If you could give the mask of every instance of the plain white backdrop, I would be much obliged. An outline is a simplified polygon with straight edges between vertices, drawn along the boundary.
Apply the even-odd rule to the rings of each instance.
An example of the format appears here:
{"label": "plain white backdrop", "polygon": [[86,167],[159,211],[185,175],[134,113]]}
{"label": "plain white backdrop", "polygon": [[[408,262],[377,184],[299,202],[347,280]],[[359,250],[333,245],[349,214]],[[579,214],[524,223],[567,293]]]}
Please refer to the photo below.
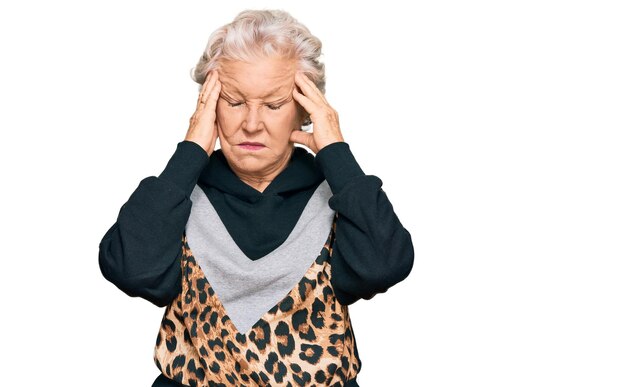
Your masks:
{"label": "plain white backdrop", "polygon": [[418,2],[164,1],[110,1],[102,2],[68,1],[26,1],[0,4],[0,70],[3,263],[0,278],[4,299],[2,311],[3,385],[148,386],[159,373],[151,356],[163,311],[142,299],[128,297],[102,277],[98,265],[98,243],[142,178],[159,174],[185,134],[198,96],[188,72],[201,55],[210,33],[246,8],[280,8],[290,12],[322,40],[327,73],[327,99],[339,113],[343,135],[365,172],[380,177],[399,217],[412,236],[416,255],[412,275],[385,293],[349,307],[363,367],[358,380],[362,386],[626,386],[626,109],[626,14],[620,1],[438,1]]}

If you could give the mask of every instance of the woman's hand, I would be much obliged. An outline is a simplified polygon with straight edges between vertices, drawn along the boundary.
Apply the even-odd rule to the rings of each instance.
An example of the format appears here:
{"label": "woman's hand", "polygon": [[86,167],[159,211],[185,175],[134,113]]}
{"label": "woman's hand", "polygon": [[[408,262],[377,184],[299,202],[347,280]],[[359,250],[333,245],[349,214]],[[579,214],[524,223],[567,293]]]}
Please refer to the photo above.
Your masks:
{"label": "woman's hand", "polygon": [[196,110],[191,118],[189,128],[185,140],[196,142],[206,151],[209,157],[214,150],[218,134],[216,118],[216,107],[221,88],[221,84],[218,80],[219,76],[216,70],[211,70],[208,75],[199,94]]}
{"label": "woman's hand", "polygon": [[344,140],[340,130],[338,114],[328,103],[323,94],[309,78],[300,72],[296,72],[295,79],[296,84],[304,94],[301,94],[294,86],[293,96],[296,101],[305,108],[310,115],[314,128],[312,133],[296,130],[291,133],[290,141],[304,145],[311,149],[314,153],[318,153],[325,146],[335,142],[343,142]]}

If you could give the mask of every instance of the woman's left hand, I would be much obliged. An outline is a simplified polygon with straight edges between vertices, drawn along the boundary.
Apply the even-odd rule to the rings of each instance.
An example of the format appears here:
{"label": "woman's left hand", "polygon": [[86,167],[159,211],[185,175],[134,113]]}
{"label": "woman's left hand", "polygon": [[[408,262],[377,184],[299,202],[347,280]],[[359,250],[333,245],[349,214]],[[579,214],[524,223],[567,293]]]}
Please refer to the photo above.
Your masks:
{"label": "woman's left hand", "polygon": [[295,79],[296,84],[304,94],[301,94],[294,86],[293,95],[294,98],[309,114],[314,127],[312,133],[296,130],[291,132],[290,141],[304,145],[311,149],[314,153],[318,153],[325,146],[335,142],[343,142],[344,140],[340,130],[338,114],[328,103],[323,94],[311,80],[307,76],[300,72],[296,72]]}

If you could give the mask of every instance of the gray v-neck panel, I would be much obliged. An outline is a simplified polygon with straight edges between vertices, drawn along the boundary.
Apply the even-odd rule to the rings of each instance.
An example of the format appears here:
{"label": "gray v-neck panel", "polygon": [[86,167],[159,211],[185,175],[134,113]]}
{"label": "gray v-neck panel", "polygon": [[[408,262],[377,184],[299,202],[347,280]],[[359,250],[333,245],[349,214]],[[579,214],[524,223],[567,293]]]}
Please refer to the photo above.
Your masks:
{"label": "gray v-neck panel", "polygon": [[192,208],[185,230],[189,247],[196,260],[231,320],[240,333],[244,334],[262,317],[279,302],[296,286],[319,255],[330,233],[335,212],[329,207],[328,202],[333,193],[325,179],[320,184],[307,203],[299,219],[285,242],[268,254],[256,260],[249,259],[237,245],[229,233],[204,191],[197,184],[191,193]]}

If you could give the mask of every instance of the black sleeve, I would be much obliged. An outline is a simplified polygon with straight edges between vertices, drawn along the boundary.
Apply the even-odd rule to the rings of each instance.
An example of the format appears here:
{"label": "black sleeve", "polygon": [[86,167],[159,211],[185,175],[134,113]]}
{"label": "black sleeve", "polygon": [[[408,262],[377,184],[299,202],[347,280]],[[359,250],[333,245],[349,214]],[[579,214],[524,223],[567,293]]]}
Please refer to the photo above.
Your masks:
{"label": "black sleeve", "polygon": [[335,142],[322,148],[315,156],[316,165],[322,170],[333,194],[329,201],[329,206],[338,213],[333,251],[331,261],[332,273],[331,282],[340,303],[348,306],[361,298],[370,299],[406,278],[412,269],[414,258],[414,251],[410,233],[403,227],[382,187],[381,179],[373,175],[365,175],[355,159],[346,142]]}
{"label": "black sleeve", "polygon": [[158,306],[167,306],[181,290],[181,274],[180,261],[182,254],[182,236],[191,211],[190,195],[202,170],[208,163],[209,157],[205,150],[195,142],[185,140],[180,142],[165,168],[159,176],[151,176],[143,179],[119,212],[116,223],[110,227],[99,244],[99,266],[103,276],[130,297],[141,297]]}

